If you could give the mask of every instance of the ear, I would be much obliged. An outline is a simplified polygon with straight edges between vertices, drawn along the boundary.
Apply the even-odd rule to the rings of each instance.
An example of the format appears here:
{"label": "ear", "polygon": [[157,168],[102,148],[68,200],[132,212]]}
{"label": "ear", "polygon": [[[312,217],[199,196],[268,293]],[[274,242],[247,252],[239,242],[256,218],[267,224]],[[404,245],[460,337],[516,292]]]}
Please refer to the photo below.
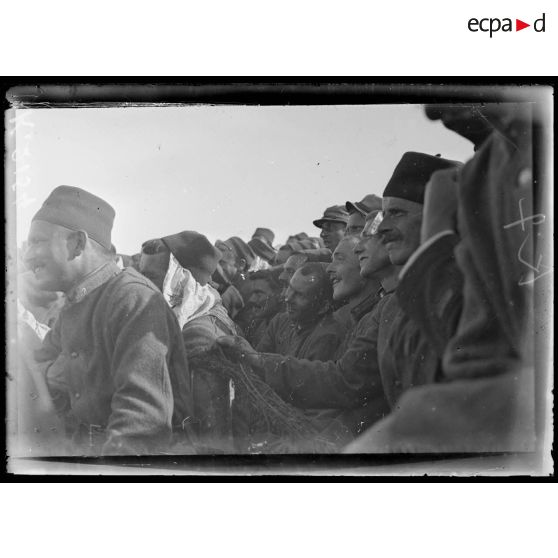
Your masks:
{"label": "ear", "polygon": [[69,255],[69,259],[73,259],[81,255],[84,251],[87,244],[88,239],[88,235],[85,231],[79,230],[81,231],[73,231],[68,235],[67,240],[68,251]]}
{"label": "ear", "polygon": [[239,271],[244,272],[248,267],[246,259],[242,258],[240,258],[238,268],[239,266]]}

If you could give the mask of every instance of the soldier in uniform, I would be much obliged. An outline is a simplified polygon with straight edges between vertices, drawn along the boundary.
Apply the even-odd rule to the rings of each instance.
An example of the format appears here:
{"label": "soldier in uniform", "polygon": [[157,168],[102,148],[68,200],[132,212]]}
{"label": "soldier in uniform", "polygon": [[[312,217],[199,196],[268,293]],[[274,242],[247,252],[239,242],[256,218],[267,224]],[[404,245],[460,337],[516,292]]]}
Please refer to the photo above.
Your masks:
{"label": "soldier in uniform", "polygon": [[47,384],[58,412],[64,417],[68,433],[73,441],[71,454],[107,455],[167,453],[172,450],[173,433],[191,448],[188,422],[193,415],[188,364],[178,322],[162,296],[152,283],[132,268],[120,269],[115,263],[111,249],[111,231],[115,214],[114,209],[102,199],[80,188],[60,185],[51,193],[32,220],[25,257],[27,267],[33,271],[39,287],[45,290],[65,292],[67,301],[52,329],[48,332],[35,357],[45,370]]}

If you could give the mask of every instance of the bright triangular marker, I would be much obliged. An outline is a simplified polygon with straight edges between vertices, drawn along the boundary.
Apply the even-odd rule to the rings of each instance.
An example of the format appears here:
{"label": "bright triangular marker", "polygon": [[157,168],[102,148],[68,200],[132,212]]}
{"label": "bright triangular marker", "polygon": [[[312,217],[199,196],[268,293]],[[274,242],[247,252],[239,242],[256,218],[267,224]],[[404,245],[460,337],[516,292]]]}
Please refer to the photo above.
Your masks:
{"label": "bright triangular marker", "polygon": [[518,19],[516,19],[516,31],[519,31],[528,27],[530,27],[530,24],[524,22]]}

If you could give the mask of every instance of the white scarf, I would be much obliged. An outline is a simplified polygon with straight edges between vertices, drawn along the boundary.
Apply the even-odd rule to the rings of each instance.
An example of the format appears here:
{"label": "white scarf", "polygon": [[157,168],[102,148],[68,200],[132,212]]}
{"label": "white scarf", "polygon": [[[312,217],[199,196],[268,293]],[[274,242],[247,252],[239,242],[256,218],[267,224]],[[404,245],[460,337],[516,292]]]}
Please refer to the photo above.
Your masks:
{"label": "white scarf", "polygon": [[248,271],[249,272],[254,272],[256,271],[269,269],[271,267],[270,264],[259,256],[256,256],[253,262]]}
{"label": "white scarf", "polygon": [[171,252],[169,266],[163,284],[163,296],[171,308],[178,319],[181,329],[187,323],[193,319],[207,314],[214,305],[217,299],[217,292],[209,285],[202,286],[196,281],[189,270],[182,267]]}

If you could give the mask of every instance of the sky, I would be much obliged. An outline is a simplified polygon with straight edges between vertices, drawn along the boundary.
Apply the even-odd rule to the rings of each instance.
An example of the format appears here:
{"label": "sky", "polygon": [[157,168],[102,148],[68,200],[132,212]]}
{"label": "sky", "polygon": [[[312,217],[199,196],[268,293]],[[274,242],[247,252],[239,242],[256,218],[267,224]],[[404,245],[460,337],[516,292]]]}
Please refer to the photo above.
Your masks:
{"label": "sky", "polygon": [[188,105],[188,106],[49,109],[18,109],[12,122],[15,132],[15,168],[8,178],[8,186],[14,188],[17,196],[16,211],[8,211],[8,220],[14,220],[18,246],[26,238],[32,218],[50,192],[58,185],[79,186],[103,198],[116,209],[112,239],[119,253],[130,254],[138,252],[143,241],[186,230],[197,230],[213,241],[238,235],[248,241],[257,226],[271,228],[276,234],[275,244],[282,244],[289,235],[304,232],[316,237],[320,231],[311,224],[328,206],[359,200],[369,193],[380,195],[403,153],[412,150],[464,161],[473,155],[472,143],[425,117],[421,105],[271,106],[232,106]]}

